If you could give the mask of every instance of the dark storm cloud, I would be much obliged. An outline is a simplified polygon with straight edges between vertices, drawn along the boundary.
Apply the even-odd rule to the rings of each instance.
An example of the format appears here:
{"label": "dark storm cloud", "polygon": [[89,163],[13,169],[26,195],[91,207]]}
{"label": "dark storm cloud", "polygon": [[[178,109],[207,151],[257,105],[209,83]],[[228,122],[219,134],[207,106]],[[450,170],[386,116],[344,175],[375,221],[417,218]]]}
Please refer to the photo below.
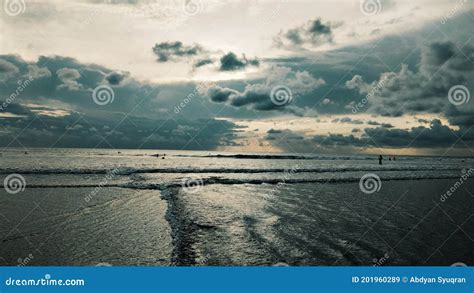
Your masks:
{"label": "dark storm cloud", "polygon": [[[374,121],[368,121],[367,123],[368,125],[379,126],[386,128],[393,128],[394,126],[392,124],[388,123],[381,123]],[[428,120],[427,123],[429,123]]]}
{"label": "dark storm cloud", "polygon": [[[474,129],[462,130],[454,130],[443,124],[435,118],[428,127],[420,126],[409,129],[389,129],[383,126],[374,128],[358,129],[353,129],[352,133],[356,134],[363,133],[359,135],[328,134],[324,135],[309,136],[301,137],[303,135],[286,130],[276,133],[267,134],[266,139],[272,141],[272,143],[289,151],[296,149],[300,146],[306,145],[301,151],[311,151],[319,147],[331,150],[342,149],[361,148],[365,149],[372,148],[431,148],[466,148],[474,144]],[[463,142],[460,142],[458,138],[463,136]],[[300,142],[304,139],[304,145]]]}
{"label": "dark storm cloud", "polygon": [[285,32],[281,32],[274,38],[275,44],[279,47],[291,48],[292,47],[298,48],[305,45],[315,46],[319,46],[324,44],[333,42],[333,29],[338,27],[342,25],[342,23],[338,23],[324,22],[319,18],[308,22],[301,26],[289,29]]}
{"label": "dark storm cloud", "polygon": [[316,36],[321,35],[330,35],[332,34],[332,30],[330,26],[330,24],[323,24],[321,20],[322,19],[318,19],[314,20],[309,28],[309,32]]}
{"label": "dark storm cloud", "polygon": [[197,61],[194,65],[195,68],[197,68],[207,65],[212,64],[214,61],[211,59],[201,59]]}
{"label": "dark storm cloud", "polygon": [[132,116],[123,121],[123,115],[112,114],[93,116],[71,111],[68,115],[61,117],[55,117],[43,115],[34,115],[28,107],[17,104],[10,104],[7,111],[22,114],[22,118],[0,118],[0,146],[23,147],[65,147],[112,148],[177,149],[202,150],[214,149],[219,146],[231,144],[235,137],[234,130],[234,124],[223,120],[207,119],[188,120],[154,119]]}
{"label": "dark storm cloud", "polygon": [[[207,91],[207,95],[211,101],[218,103],[226,103],[234,107],[239,108],[243,107],[263,111],[270,111],[274,110],[294,114],[300,116],[307,110],[292,104],[293,100],[297,95],[306,93],[325,84],[324,80],[315,78],[306,71],[293,71],[287,67],[281,67],[275,66],[270,71],[265,80],[246,85],[244,90],[240,91],[225,87],[217,86],[210,87]],[[277,97],[278,93],[282,94],[281,102]]]}
{"label": "dark storm cloud", "polygon": [[232,89],[227,88],[223,88],[219,86],[211,87],[208,91],[208,95],[213,102],[219,102],[217,103],[223,102],[227,102],[231,96],[234,96],[239,94],[239,92]]}
{"label": "dark storm cloud", "polygon": [[460,47],[449,41],[435,42],[423,48],[419,65],[415,70],[411,69],[406,65],[402,65],[400,71],[383,73],[378,80],[368,84],[360,75],[355,75],[352,79],[346,82],[347,87],[356,90],[363,95],[371,93],[367,104],[368,111],[374,113],[386,116],[400,116],[405,114],[428,113],[439,113],[445,115],[452,124],[462,126],[473,125],[474,105],[472,101],[457,106],[450,102],[448,95],[449,91],[453,86],[460,85],[466,86],[472,95],[474,88],[474,47],[472,42]]}
{"label": "dark storm cloud", "polygon": [[[378,41],[378,46],[374,47],[372,43],[319,52],[311,57],[292,57],[261,59],[262,63],[288,67],[294,70],[300,70],[303,68],[314,76],[322,77],[331,88],[329,92],[327,87],[317,87],[303,94],[299,94],[295,101],[299,106],[316,109],[321,114],[351,114],[351,107],[343,108],[352,101],[359,102],[366,94],[360,97],[353,91],[344,86],[344,80],[340,81],[342,77],[349,72],[353,74],[363,76],[363,80],[370,81],[377,79],[387,70],[382,64],[380,60],[383,60],[390,68],[396,68],[400,64],[400,60],[404,60],[411,68],[416,66],[420,61],[420,55],[413,51],[413,46],[417,45],[415,41],[408,37],[401,43],[399,38],[393,37],[389,37]],[[362,57],[360,56],[364,56],[363,62],[355,62]],[[366,105],[361,112],[367,111],[368,105]],[[389,48],[397,47],[397,51],[395,52]],[[345,78],[350,78],[349,73]],[[368,50],[372,53],[367,55]]]}
{"label": "dark storm cloud", "polygon": [[288,129],[281,130],[277,129],[271,129],[267,131],[267,135],[265,137],[266,140],[270,140],[270,141],[274,140],[278,141],[279,140],[296,141],[300,140],[304,140],[304,137]]}
{"label": "dark storm cloud", "polygon": [[357,138],[353,135],[347,135],[347,136],[340,134],[329,134],[327,135],[321,135],[315,136],[312,140],[312,142],[322,146],[328,146],[335,147],[346,146],[357,147],[364,146],[364,140]]}
{"label": "dark storm cloud", "polygon": [[282,133],[282,130],[273,129],[273,128],[269,130],[268,129],[267,134],[277,134]]}
{"label": "dark storm cloud", "polygon": [[[8,114],[9,113],[17,115],[24,116],[33,115],[33,113],[27,108],[18,104],[11,103],[13,104],[8,104]],[[5,102],[0,100],[0,114],[2,113],[3,105],[7,105]]]}
{"label": "dark storm cloud", "polygon": [[157,44],[153,47],[153,51],[158,57],[158,62],[176,61],[182,58],[194,57],[199,55],[205,52],[205,51],[201,46],[197,45],[192,45],[188,46],[179,41],[174,42],[162,42]]}
{"label": "dark storm cloud", "polygon": [[244,56],[240,58],[234,53],[233,52],[229,52],[221,57],[220,60],[220,71],[232,71],[242,69],[248,66],[249,65],[257,66],[259,65],[259,61],[257,59],[253,59],[249,60]]}
{"label": "dark storm cloud", "polygon": [[0,81],[6,80],[12,76],[16,75],[19,71],[19,70],[15,65],[10,62],[9,61],[0,59]]}
{"label": "dark storm cloud", "polygon": [[418,118],[418,122],[424,124],[428,124],[431,122],[429,120],[423,119],[420,118],[419,120]]}
{"label": "dark storm cloud", "polygon": [[[446,111],[446,115],[449,119],[449,122],[453,124],[453,125],[457,125],[463,128],[467,128],[473,126],[474,124],[474,110],[472,104],[470,105],[463,107],[465,108],[460,109],[456,107],[451,107]],[[471,98],[471,102],[469,103],[473,103],[472,101],[472,97]],[[472,91],[471,94],[472,95]]]}
{"label": "dark storm cloud", "polygon": [[246,63],[242,60],[241,60],[233,53],[231,52],[221,57],[220,62],[221,63],[220,68],[221,71],[230,71],[240,69],[246,66]]}
{"label": "dark storm cloud", "polygon": [[[150,114],[154,105],[154,99],[160,91],[157,86],[141,82],[128,78],[126,84],[123,79],[129,74],[116,72],[100,66],[91,64],[82,64],[73,59],[58,56],[48,57],[41,56],[36,62],[27,62],[17,56],[7,55],[0,55],[0,62],[8,62],[14,65],[18,70],[14,70],[15,75],[11,75],[0,84],[0,100],[5,101],[13,95],[16,103],[61,104],[66,108],[80,111],[115,112],[127,112],[138,105],[142,105],[142,114]],[[94,89],[102,85],[109,85],[114,93],[114,101],[105,107],[101,107],[94,103],[93,94]],[[32,80],[19,91],[19,86],[27,80]]]}
{"label": "dark storm cloud", "polygon": [[[215,63],[216,55],[223,54],[216,51],[210,51],[197,44],[191,45],[185,45],[179,41],[174,42],[162,42],[157,44],[153,47],[153,51],[158,57],[158,62],[178,61],[183,60],[194,59],[193,67],[196,68]],[[247,59],[245,56],[239,57],[232,51],[221,56],[218,60],[218,71],[234,71],[243,69],[249,66],[259,66],[260,63],[258,59]]]}
{"label": "dark storm cloud", "polygon": [[[74,59],[59,56],[49,57],[42,56],[36,61],[30,62],[13,55],[0,55],[0,60],[10,63],[18,70],[11,70],[7,72],[17,72],[0,83],[0,101],[5,101],[18,89],[18,82],[28,80],[31,76],[33,80],[20,93],[15,95],[15,103],[30,103],[61,107],[68,110],[79,111],[85,113],[107,113],[114,112],[127,113],[133,110],[133,114],[148,117],[168,117],[169,113],[175,113],[174,109],[190,96],[195,97],[178,113],[185,118],[206,118],[210,115],[206,108],[214,112],[222,110],[224,117],[242,117],[242,115],[255,115],[252,110],[245,111],[232,107],[224,108],[215,102],[223,102],[224,97],[213,96],[215,101],[210,100],[207,96],[196,91],[197,85],[191,82],[182,83],[158,84],[136,80],[126,72],[119,71],[92,64],[83,64]],[[93,90],[99,86],[110,86],[114,93],[114,101],[104,106],[97,105],[93,99]],[[232,87],[236,85],[236,81],[222,82]],[[243,87],[235,86],[240,91]],[[304,74],[300,77],[304,81]],[[232,93],[238,93],[235,89]]]}
{"label": "dark storm cloud", "polygon": [[[465,132],[461,130],[456,131],[451,129],[447,126],[442,124],[439,120],[435,119],[431,123],[429,127],[420,126],[411,128],[410,130],[400,129],[389,129],[384,126],[373,128],[368,128],[364,130],[364,134],[360,137],[356,137],[352,135],[331,134],[327,135],[320,135],[313,137],[313,141],[320,145],[327,146],[384,147],[420,147],[427,148],[450,147],[459,142],[458,137],[462,135],[465,142],[470,144],[474,143],[474,131]],[[459,147],[465,147],[460,144]]]}
{"label": "dark storm cloud", "polygon": [[[195,93],[197,86],[192,84],[155,85],[138,81],[130,77],[128,73],[113,71],[97,65],[82,64],[71,58],[57,57],[40,57],[37,62],[27,62],[17,56],[0,56],[0,60],[8,69],[9,77],[0,83],[0,146],[50,147],[48,146],[62,147],[168,148],[177,149],[213,149],[219,146],[232,145],[235,134],[234,124],[223,120],[216,120],[201,114],[198,95],[181,109],[182,114],[170,119],[170,114],[175,106],[180,104],[191,93]],[[115,98],[111,103],[101,106],[93,101],[93,90],[99,86],[109,86],[114,93]],[[171,95],[171,99],[157,99],[161,93],[160,88],[164,88]],[[18,140],[10,144],[16,135]]]}
{"label": "dark storm cloud", "polygon": [[354,124],[363,124],[364,122],[362,120],[358,119],[353,119],[349,117],[344,117],[342,118],[337,121],[332,120],[335,122],[345,123]]}
{"label": "dark storm cloud", "polygon": [[116,72],[112,72],[112,73],[107,74],[105,78],[111,86],[112,85],[119,85],[125,78],[129,76],[129,73]]}
{"label": "dark storm cloud", "polygon": [[300,36],[300,31],[297,29],[291,29],[287,31],[284,36],[292,43],[296,45],[299,45],[303,43],[304,42],[301,35]]}
{"label": "dark storm cloud", "polygon": [[442,65],[456,54],[456,49],[453,43],[445,42],[436,42],[429,45],[429,50],[427,50],[423,56],[424,59],[423,62],[428,65],[440,66]]}
{"label": "dark storm cloud", "polygon": [[303,113],[303,110],[288,104],[284,104],[280,105],[273,103],[270,97],[270,89],[264,87],[254,86],[248,86],[242,93],[229,88],[222,88],[217,86],[209,89],[208,94],[209,98],[214,102],[225,102],[232,106],[239,108],[242,107],[247,106],[255,110],[264,111],[270,111],[274,110],[278,111],[291,113],[300,117]]}

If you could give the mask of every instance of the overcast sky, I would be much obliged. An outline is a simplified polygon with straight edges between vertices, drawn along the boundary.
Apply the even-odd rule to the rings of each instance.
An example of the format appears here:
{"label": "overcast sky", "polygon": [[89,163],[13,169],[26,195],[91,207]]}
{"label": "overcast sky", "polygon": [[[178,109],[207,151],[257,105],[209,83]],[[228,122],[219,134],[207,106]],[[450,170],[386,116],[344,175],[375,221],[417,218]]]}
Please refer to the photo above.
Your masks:
{"label": "overcast sky", "polygon": [[469,0],[446,1],[342,0],[336,1],[238,0],[127,0],[51,1],[3,0],[0,17],[0,147],[88,147],[219,150],[242,152],[356,152],[392,154],[474,155],[474,102],[470,97],[474,90],[474,40],[472,30],[474,22],[474,3]]}

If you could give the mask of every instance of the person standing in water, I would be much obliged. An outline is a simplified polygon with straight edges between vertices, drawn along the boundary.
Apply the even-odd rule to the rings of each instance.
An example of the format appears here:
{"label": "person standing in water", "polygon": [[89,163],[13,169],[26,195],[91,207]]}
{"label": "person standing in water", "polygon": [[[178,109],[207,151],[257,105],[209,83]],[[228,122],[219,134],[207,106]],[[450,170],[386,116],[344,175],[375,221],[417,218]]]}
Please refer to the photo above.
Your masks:
{"label": "person standing in water", "polygon": [[382,155],[379,155],[379,165],[382,165],[382,161],[383,159]]}

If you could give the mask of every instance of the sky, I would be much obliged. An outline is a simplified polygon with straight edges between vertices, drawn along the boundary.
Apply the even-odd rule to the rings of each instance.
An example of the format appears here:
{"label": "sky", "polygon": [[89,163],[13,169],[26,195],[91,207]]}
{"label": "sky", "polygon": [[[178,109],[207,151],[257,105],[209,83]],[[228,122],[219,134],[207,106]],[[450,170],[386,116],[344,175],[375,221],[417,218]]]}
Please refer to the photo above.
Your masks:
{"label": "sky", "polygon": [[69,147],[202,150],[240,152],[323,153],[362,153],[392,155],[413,155],[472,156],[474,152],[474,103],[471,98],[474,87],[474,3],[470,0],[417,0],[314,0],[308,1],[278,0],[90,0],[66,1],[0,0],[0,147]]}

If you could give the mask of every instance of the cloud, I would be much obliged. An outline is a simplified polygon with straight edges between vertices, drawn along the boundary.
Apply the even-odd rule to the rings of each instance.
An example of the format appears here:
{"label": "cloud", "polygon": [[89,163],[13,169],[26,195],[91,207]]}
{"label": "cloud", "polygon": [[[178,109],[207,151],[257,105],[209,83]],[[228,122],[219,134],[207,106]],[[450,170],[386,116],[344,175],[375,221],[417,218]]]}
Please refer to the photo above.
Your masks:
{"label": "cloud", "polygon": [[123,80],[129,76],[129,73],[115,72],[113,72],[106,75],[105,79],[107,80],[110,85],[119,85]]}
{"label": "cloud", "polygon": [[367,123],[368,125],[379,126],[386,128],[393,128],[394,126],[392,124],[388,123],[381,123],[374,121],[370,121],[370,119]]}
{"label": "cloud", "polygon": [[428,113],[440,113],[447,117],[451,124],[461,126],[474,125],[474,103],[467,103],[461,107],[451,104],[448,98],[449,89],[457,85],[463,85],[472,91],[474,87],[474,47],[468,44],[460,48],[450,41],[434,42],[423,48],[419,65],[416,70],[410,69],[408,65],[402,65],[398,72],[386,72],[381,74],[379,79],[371,83],[367,83],[360,75],[356,75],[350,80],[345,83],[347,87],[367,96],[367,110],[373,113],[388,116],[400,116],[405,114]]}
{"label": "cloud", "polygon": [[240,59],[234,52],[229,52],[223,55],[219,59],[218,55],[223,53],[217,51],[210,51],[197,44],[191,45],[185,45],[179,41],[174,42],[162,42],[153,46],[153,51],[158,57],[158,62],[177,62],[185,60],[193,62],[193,67],[194,69],[215,63],[216,59],[218,59],[215,70],[220,71],[234,71],[243,69],[249,66],[259,66],[260,64],[259,60],[255,58],[253,59],[247,59],[244,54]]}
{"label": "cloud", "polygon": [[[74,59],[57,56],[51,57],[40,56],[37,61],[30,62],[24,60],[17,56],[7,55],[0,55],[0,62],[6,61],[12,64],[18,69],[0,84],[0,102],[9,99],[15,92],[15,103],[29,103],[49,105],[60,105],[64,108],[85,112],[93,111],[98,112],[128,112],[139,104],[145,108],[141,109],[142,115],[155,115],[158,109],[153,100],[159,92],[158,86],[132,79],[126,73],[114,71],[94,64],[83,64]],[[115,97],[114,102],[104,107],[100,107],[95,103],[92,96],[94,89],[101,85],[108,85],[112,87]],[[27,86],[23,86],[18,92],[19,82],[31,79]]]}
{"label": "cloud", "polygon": [[268,130],[267,133],[268,134],[278,134],[283,132],[282,130],[274,129],[272,128]]}
{"label": "cloud", "polygon": [[[306,135],[289,130],[269,131],[264,139],[271,141],[273,145],[280,147],[287,151],[293,151],[310,152],[316,149],[332,152],[376,149],[377,148],[396,148],[400,149],[413,148],[422,148],[435,149],[450,148],[466,150],[468,146],[474,144],[474,129],[462,130],[454,130],[442,124],[440,120],[434,119],[427,127],[423,126],[414,127],[410,129],[390,129],[383,126],[372,128],[361,129],[357,128],[351,130],[352,134],[335,134],[331,133],[322,135]],[[463,137],[463,143],[457,138]]]}
{"label": "cloud", "polygon": [[240,94],[238,91],[231,89],[227,88],[223,88],[217,85],[216,86],[209,88],[207,94],[212,101],[217,103],[226,102],[228,101],[230,97],[236,96]]}
{"label": "cloud", "polygon": [[56,74],[58,77],[62,82],[62,84],[57,88],[61,88],[60,89],[65,87],[71,90],[77,90],[81,88],[81,84],[76,81],[81,77],[81,75],[78,70],[70,68],[62,68],[58,70],[57,69]]}
{"label": "cloud", "polygon": [[191,57],[195,57],[206,52],[200,45],[192,45],[188,46],[179,41],[173,42],[162,42],[157,44],[153,47],[153,51],[158,57],[158,62],[178,61]]}
{"label": "cloud", "polygon": [[0,81],[2,81],[6,80],[15,75],[19,72],[19,70],[15,65],[11,63],[6,60],[1,60],[0,58]]}
{"label": "cloud", "polygon": [[[363,135],[359,137],[352,135],[331,134],[327,135],[317,135],[311,139],[318,144],[324,146],[332,146],[375,147],[393,147],[397,148],[414,147],[433,148],[450,147],[457,143],[459,136],[463,136],[464,141],[470,143],[474,143],[474,131],[464,132],[451,129],[447,126],[442,124],[440,120],[434,119],[428,127],[420,126],[412,128],[408,130],[402,129],[389,129],[384,125],[380,127],[372,128],[366,128]],[[459,145],[461,148],[465,145]]]}
{"label": "cloud", "polygon": [[303,25],[280,32],[274,39],[276,46],[282,48],[302,48],[306,46],[312,47],[316,47],[333,42],[333,30],[338,27],[342,25],[342,23],[323,22],[319,17],[317,19],[309,21]]}
{"label": "cloud", "polygon": [[[194,105],[185,105],[181,112],[184,119],[177,115],[172,119],[168,118],[174,107],[182,102],[178,97],[187,97],[196,91],[197,86],[193,84],[156,85],[136,80],[126,72],[114,71],[94,64],[83,64],[74,59],[61,57],[41,57],[35,62],[26,61],[17,56],[7,55],[0,55],[1,64],[7,64],[9,78],[0,83],[0,146],[51,147],[91,147],[193,149],[212,149],[233,144],[236,129],[233,123],[223,120],[217,120],[202,114],[199,107],[202,102],[197,99],[188,101]],[[114,92],[115,98],[112,103],[102,106],[97,105],[93,99],[93,90],[100,85],[109,85]],[[21,91],[18,91],[18,80],[28,80],[28,84],[24,82]],[[162,90],[170,93],[172,99],[168,100],[165,95],[161,96]],[[12,142],[12,138],[17,136],[17,140]]]}
{"label": "cloud", "polygon": [[205,59],[201,59],[195,62],[194,67],[197,68],[201,67],[206,65],[213,64],[214,61],[212,59],[206,58]]}
{"label": "cloud", "polygon": [[304,136],[298,134],[288,129],[281,130],[279,129],[275,129],[271,128],[273,129],[268,130],[265,139],[268,140],[272,141],[272,140],[276,141],[283,140],[304,140]]}
{"label": "cloud", "polygon": [[344,117],[338,120],[340,121],[338,122],[343,123],[358,124],[362,124],[365,123],[361,120],[357,119],[353,119],[349,117]]}
{"label": "cloud", "polygon": [[320,103],[324,105],[330,105],[335,103],[330,99],[326,98]]}
{"label": "cloud", "polygon": [[229,52],[221,57],[220,60],[220,66],[219,70],[222,71],[232,71],[242,69],[248,66],[249,65],[258,66],[260,62],[256,59],[247,60],[245,56],[242,57],[244,58],[238,58],[236,54],[232,52]]}
{"label": "cloud", "polygon": [[51,77],[52,75],[52,73],[45,67],[39,67],[36,65],[28,65],[28,75],[32,77],[34,79],[39,79],[45,77]]}
{"label": "cloud", "polygon": [[[265,81],[247,85],[243,91],[239,91],[229,88],[225,88],[217,85],[209,88],[206,95],[214,102],[221,103],[225,103],[238,108],[245,107],[262,111],[269,111],[273,110],[291,113],[295,115],[304,115],[304,109],[290,104],[296,95],[306,93],[325,84],[324,80],[315,78],[306,71],[293,71],[287,67],[281,67],[275,66],[270,69],[267,77]],[[283,89],[283,93],[286,94],[286,100],[281,103],[275,100],[275,95],[272,100],[271,93],[277,89]]]}
{"label": "cloud", "polygon": [[0,119],[0,127],[5,131],[0,131],[0,147],[51,147],[124,148],[210,150],[222,146],[231,145],[235,137],[233,123],[223,120],[207,119],[185,120],[162,119],[158,118],[152,119],[130,115],[125,121],[122,114],[104,115],[98,117],[77,112],[70,112],[66,115],[41,114],[37,116],[32,112],[44,111],[52,108],[13,104],[8,107],[8,111],[23,116],[17,117]]}

